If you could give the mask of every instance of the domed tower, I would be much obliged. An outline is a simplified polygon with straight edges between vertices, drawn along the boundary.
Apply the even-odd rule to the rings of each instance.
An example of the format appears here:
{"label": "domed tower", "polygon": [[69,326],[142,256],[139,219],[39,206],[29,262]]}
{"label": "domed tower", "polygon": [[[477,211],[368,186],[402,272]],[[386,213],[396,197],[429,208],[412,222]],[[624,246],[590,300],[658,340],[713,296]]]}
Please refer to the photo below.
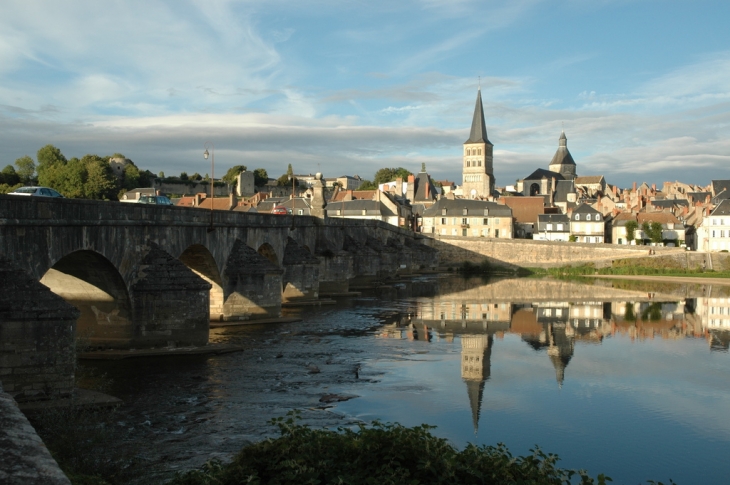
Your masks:
{"label": "domed tower", "polygon": [[567,138],[563,130],[559,139],[559,146],[549,165],[549,171],[560,173],[566,180],[573,180],[576,176],[576,165],[567,147]]}
{"label": "domed tower", "polygon": [[493,144],[488,140],[484,117],[481,93],[479,88],[471,127],[470,138],[464,143],[463,152],[463,164],[462,171],[463,175],[462,188],[464,197],[473,199],[479,197],[487,197],[492,195],[495,183],[493,169]]}

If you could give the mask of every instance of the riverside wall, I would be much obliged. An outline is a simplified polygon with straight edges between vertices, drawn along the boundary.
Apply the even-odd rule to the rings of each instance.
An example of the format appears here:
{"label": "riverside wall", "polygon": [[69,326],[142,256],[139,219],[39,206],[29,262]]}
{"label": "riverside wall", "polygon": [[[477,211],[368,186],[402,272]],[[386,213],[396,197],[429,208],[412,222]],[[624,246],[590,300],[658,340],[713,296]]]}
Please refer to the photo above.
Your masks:
{"label": "riverside wall", "polygon": [[491,263],[511,267],[556,267],[592,263],[597,267],[610,267],[615,259],[648,257],[650,249],[654,251],[652,258],[669,257],[679,260],[686,259],[686,251],[682,248],[673,248],[580,243],[515,239],[492,239],[472,237],[437,236],[439,237],[424,237],[423,242],[440,252],[440,266],[455,266],[464,262],[479,263],[485,259]]}

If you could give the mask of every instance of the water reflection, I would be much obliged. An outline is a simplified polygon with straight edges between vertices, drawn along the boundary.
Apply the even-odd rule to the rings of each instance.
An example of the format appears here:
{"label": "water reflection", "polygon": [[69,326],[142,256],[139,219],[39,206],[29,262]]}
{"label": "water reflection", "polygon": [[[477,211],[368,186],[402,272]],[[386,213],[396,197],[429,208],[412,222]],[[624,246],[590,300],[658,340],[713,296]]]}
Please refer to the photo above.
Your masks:
{"label": "water reflection", "polygon": [[[400,339],[424,343],[461,341],[461,377],[466,388],[475,434],[478,429],[485,384],[491,378],[492,350],[495,344],[509,334],[519,335],[521,341],[538,353],[544,353],[554,369],[557,386],[562,387],[566,379],[566,372],[574,356],[576,346],[602,345],[606,339],[619,338],[638,342],[655,339],[675,340],[705,338],[710,351],[727,352],[730,345],[730,297],[722,296],[715,297],[677,298],[676,292],[636,291],[627,290],[619,283],[617,288],[610,285],[589,286],[563,281],[511,279],[487,282],[477,278],[467,279],[455,278],[441,282],[432,296],[411,298],[407,311],[392,315],[390,323],[384,324],[376,334],[378,338]],[[401,287],[398,297],[410,296]],[[600,300],[592,300],[598,294]]]}

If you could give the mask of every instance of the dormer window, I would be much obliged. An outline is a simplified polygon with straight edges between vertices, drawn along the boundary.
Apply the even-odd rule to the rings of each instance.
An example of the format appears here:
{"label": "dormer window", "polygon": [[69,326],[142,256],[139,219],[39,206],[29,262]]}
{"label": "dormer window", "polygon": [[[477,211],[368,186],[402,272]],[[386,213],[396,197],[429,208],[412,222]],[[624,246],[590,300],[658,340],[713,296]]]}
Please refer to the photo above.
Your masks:
{"label": "dormer window", "polygon": [[487,216],[489,215],[489,209],[485,208],[484,211],[484,215]]}
{"label": "dormer window", "polygon": [[580,214],[576,214],[575,216],[575,220],[577,221],[580,220]]}
{"label": "dormer window", "polygon": [[592,220],[591,219],[591,214],[587,214],[586,219],[588,221]]}
{"label": "dormer window", "polygon": [[462,212],[463,215],[467,215],[468,211],[465,207]]}
{"label": "dormer window", "polygon": [[441,212],[441,213],[444,217],[447,213],[447,209],[445,208],[443,208]]}
{"label": "dormer window", "polygon": [[601,219],[601,215],[599,214],[598,214],[595,216],[595,220],[598,221],[602,220]]}

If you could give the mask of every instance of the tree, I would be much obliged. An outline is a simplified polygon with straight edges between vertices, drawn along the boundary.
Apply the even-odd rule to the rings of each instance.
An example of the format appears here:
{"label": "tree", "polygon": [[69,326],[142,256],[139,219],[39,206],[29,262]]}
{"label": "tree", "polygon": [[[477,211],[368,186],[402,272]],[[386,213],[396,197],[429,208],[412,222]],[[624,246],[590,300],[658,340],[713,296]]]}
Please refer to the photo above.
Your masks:
{"label": "tree", "polygon": [[186,172],[181,172],[179,177],[181,181],[187,181],[189,178]]}
{"label": "tree", "polygon": [[378,185],[374,184],[372,181],[366,180],[362,180],[361,184],[358,190],[373,190],[378,189]]}
{"label": "tree", "polygon": [[65,196],[71,198],[85,198],[84,188],[88,174],[84,165],[79,159],[74,157],[66,162],[53,164],[40,171],[38,177],[39,184],[55,188]]}
{"label": "tree", "polygon": [[158,178],[163,179],[165,178],[165,175],[163,171],[160,171],[158,174]]}
{"label": "tree", "polygon": [[127,163],[124,168],[124,175],[122,183],[123,188],[127,190],[131,190],[143,186],[141,183],[142,174],[141,173],[134,163]]}
{"label": "tree", "polygon": [[26,184],[32,181],[35,174],[35,170],[36,168],[35,163],[32,158],[27,155],[19,158],[15,161],[15,165],[17,168],[17,175],[19,178],[19,182]]}
{"label": "tree", "polygon": [[638,227],[638,223],[634,220],[630,220],[626,222],[625,227],[626,231],[627,243],[629,243],[635,239],[636,231]]}
{"label": "tree", "polygon": [[0,173],[0,184],[5,184],[11,186],[19,184],[21,180],[19,176],[12,165],[7,165]]}
{"label": "tree", "polygon": [[[293,183],[291,177],[290,179],[290,175],[284,174],[277,179],[277,186],[291,186]],[[294,177],[295,184],[298,183],[297,179],[295,178]]]}
{"label": "tree", "polygon": [[198,173],[197,172],[195,173],[189,177],[189,179],[195,182],[197,182],[201,181],[203,177]]}
{"label": "tree", "polygon": [[222,180],[230,185],[237,185],[237,178],[240,173],[246,171],[247,167],[243,165],[238,165],[231,167],[221,179]]}
{"label": "tree", "polygon": [[268,181],[268,174],[266,170],[262,168],[258,168],[254,170],[254,186],[264,186]]}
{"label": "tree", "polygon": [[651,239],[651,227],[650,222],[646,221],[642,223],[643,240]]}
{"label": "tree", "polygon": [[374,176],[373,183],[377,186],[381,184],[393,181],[400,177],[407,180],[408,176],[413,174],[401,166],[397,168],[382,168],[377,171]]}
{"label": "tree", "polygon": [[649,235],[653,243],[661,243],[663,240],[663,228],[661,223],[657,222],[652,222],[650,226],[650,231]]}
{"label": "tree", "polygon": [[80,161],[85,167],[87,174],[87,179],[84,188],[84,196],[89,199],[110,200],[116,200],[117,190],[116,185],[117,179],[113,172],[111,167],[107,160],[97,155],[86,155]]}
{"label": "tree", "polygon": [[39,179],[43,172],[57,165],[65,165],[68,161],[58,148],[49,144],[38,150],[36,159],[38,163],[37,168]]}

